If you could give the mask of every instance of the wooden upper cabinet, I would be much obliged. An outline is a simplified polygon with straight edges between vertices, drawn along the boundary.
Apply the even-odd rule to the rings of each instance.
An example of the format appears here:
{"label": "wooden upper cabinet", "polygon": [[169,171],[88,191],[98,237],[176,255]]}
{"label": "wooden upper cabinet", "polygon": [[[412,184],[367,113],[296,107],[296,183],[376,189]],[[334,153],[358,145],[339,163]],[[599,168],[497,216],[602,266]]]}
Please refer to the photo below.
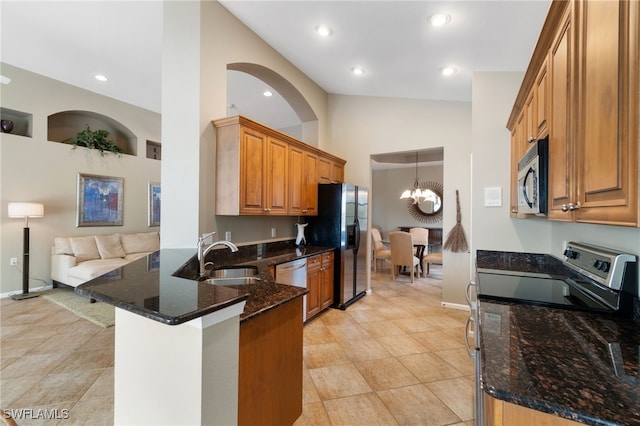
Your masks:
{"label": "wooden upper cabinet", "polygon": [[304,159],[305,153],[302,148],[291,146],[289,150],[289,210],[292,215],[301,215],[304,207],[304,180],[305,176],[304,169]]}
{"label": "wooden upper cabinet", "polygon": [[[626,1],[573,0],[575,1],[553,1],[507,126],[514,136],[517,132],[518,118],[524,111],[527,133],[549,134],[549,148],[548,219],[629,226],[639,226],[638,166],[640,83],[639,33],[640,1]],[[512,161],[512,168],[518,165]]]}
{"label": "wooden upper cabinet", "polygon": [[318,159],[318,183],[331,183],[331,177],[332,169],[333,165],[331,160],[322,157]]}
{"label": "wooden upper cabinet", "polygon": [[265,160],[267,142],[267,136],[252,129],[243,128],[241,131],[240,148],[241,162],[242,165],[240,177],[240,214],[262,214],[265,208],[264,203],[266,195],[266,185],[264,185],[264,177],[266,173]]}
{"label": "wooden upper cabinet", "polygon": [[343,183],[344,181],[344,164],[340,164],[333,161],[332,165],[331,180],[332,183]]}
{"label": "wooden upper cabinet", "polygon": [[511,136],[511,156],[510,205],[510,212],[512,216],[517,216],[518,212],[518,184],[517,180],[518,170],[518,162],[525,152],[528,144],[526,136],[526,119],[524,111],[522,111],[517,120]]}
{"label": "wooden upper cabinet", "polygon": [[317,215],[318,199],[318,156],[314,153],[306,151],[303,158],[303,168],[304,172],[303,181],[303,206],[302,215]]}
{"label": "wooden upper cabinet", "polygon": [[268,136],[265,163],[265,175],[263,181],[266,185],[264,208],[266,213],[273,214],[287,215],[289,213],[288,206],[288,199],[289,195],[288,191],[289,173],[288,167],[289,145],[285,142]]}
{"label": "wooden upper cabinet", "polygon": [[583,1],[576,4],[578,20],[578,88],[576,150],[577,192],[574,203],[579,203],[580,208],[575,211],[575,221],[584,222],[638,226],[638,143],[639,65],[638,26],[640,6],[637,1],[624,2],[610,1]]}
{"label": "wooden upper cabinet", "polygon": [[572,121],[571,116],[573,95],[574,91],[571,78],[573,66],[573,41],[572,8],[567,8],[551,47],[549,56],[550,90],[549,148],[548,189],[548,204],[549,208],[548,217],[552,219],[565,220],[570,220],[570,216],[562,210],[562,206],[568,205],[573,197],[572,193],[575,183],[572,158],[573,154]]}
{"label": "wooden upper cabinet", "polygon": [[[279,215],[284,216],[317,215],[317,186],[321,173],[326,174],[331,182],[337,176],[342,178],[345,161],[295,139],[289,136],[241,116],[235,116],[213,121],[216,132],[216,215]],[[324,168],[320,171],[320,158]]]}

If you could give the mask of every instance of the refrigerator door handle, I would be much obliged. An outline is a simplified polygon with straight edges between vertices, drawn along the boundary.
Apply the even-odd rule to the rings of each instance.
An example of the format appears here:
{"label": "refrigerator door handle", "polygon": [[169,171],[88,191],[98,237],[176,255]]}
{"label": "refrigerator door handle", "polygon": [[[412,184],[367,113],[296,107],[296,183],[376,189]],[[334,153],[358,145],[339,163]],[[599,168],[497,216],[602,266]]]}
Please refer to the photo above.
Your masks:
{"label": "refrigerator door handle", "polygon": [[356,217],[354,222],[355,226],[354,241],[354,251],[357,253],[359,249],[360,245],[360,228],[358,218]]}

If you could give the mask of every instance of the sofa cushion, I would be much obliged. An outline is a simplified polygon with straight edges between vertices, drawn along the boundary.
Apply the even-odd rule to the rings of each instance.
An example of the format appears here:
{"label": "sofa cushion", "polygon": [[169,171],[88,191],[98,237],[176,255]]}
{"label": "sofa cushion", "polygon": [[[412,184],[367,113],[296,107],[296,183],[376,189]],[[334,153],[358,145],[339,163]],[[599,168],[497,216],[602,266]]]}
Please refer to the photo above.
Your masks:
{"label": "sofa cushion", "polygon": [[112,271],[127,264],[129,262],[120,258],[114,258],[112,259],[102,259],[85,261],[69,269],[68,274],[70,281],[75,282],[84,282],[100,276]]}
{"label": "sofa cushion", "polygon": [[96,235],[95,237],[97,248],[102,259],[123,258],[126,254],[121,244],[120,237],[118,234],[113,234],[109,235]]}
{"label": "sofa cushion", "polygon": [[54,240],[55,254],[74,255],[73,250],[70,241],[69,237],[56,237]]}
{"label": "sofa cushion", "polygon": [[152,252],[160,249],[159,235],[158,232],[150,232],[147,233],[120,234],[120,240],[123,248],[126,253],[127,254],[143,252]]}
{"label": "sofa cushion", "polygon": [[100,259],[100,254],[97,247],[95,237],[93,236],[87,236],[85,237],[73,237],[69,238],[71,246],[73,251],[73,255],[76,257],[78,262],[82,262],[95,259]]}

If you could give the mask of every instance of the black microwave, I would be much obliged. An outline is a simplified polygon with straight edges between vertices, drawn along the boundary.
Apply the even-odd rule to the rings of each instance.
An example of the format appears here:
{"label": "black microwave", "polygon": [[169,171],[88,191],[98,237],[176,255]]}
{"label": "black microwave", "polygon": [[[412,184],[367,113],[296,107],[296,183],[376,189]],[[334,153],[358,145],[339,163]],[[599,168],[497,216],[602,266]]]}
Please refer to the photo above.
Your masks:
{"label": "black microwave", "polygon": [[525,154],[520,160],[518,164],[518,180],[517,184],[518,190],[518,213],[546,216],[548,211],[548,137],[533,141]]}

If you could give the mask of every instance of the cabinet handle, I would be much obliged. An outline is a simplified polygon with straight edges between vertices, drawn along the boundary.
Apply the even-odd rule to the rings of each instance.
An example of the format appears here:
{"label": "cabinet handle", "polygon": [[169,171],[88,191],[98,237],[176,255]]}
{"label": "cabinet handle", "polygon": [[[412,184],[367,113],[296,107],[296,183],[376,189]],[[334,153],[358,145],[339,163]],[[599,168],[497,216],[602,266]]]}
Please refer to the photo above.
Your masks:
{"label": "cabinet handle", "polygon": [[511,213],[518,213],[518,209],[516,208],[512,208],[511,211]]}
{"label": "cabinet handle", "polygon": [[563,204],[561,207],[562,212],[573,211],[581,208],[581,206],[579,202],[576,204],[570,203],[567,205],[568,204]]}
{"label": "cabinet handle", "polygon": [[269,208],[264,208],[264,212],[269,212],[272,210]]}
{"label": "cabinet handle", "polygon": [[533,136],[531,136],[528,138],[528,142],[531,143],[535,142],[536,140],[537,139]]}

